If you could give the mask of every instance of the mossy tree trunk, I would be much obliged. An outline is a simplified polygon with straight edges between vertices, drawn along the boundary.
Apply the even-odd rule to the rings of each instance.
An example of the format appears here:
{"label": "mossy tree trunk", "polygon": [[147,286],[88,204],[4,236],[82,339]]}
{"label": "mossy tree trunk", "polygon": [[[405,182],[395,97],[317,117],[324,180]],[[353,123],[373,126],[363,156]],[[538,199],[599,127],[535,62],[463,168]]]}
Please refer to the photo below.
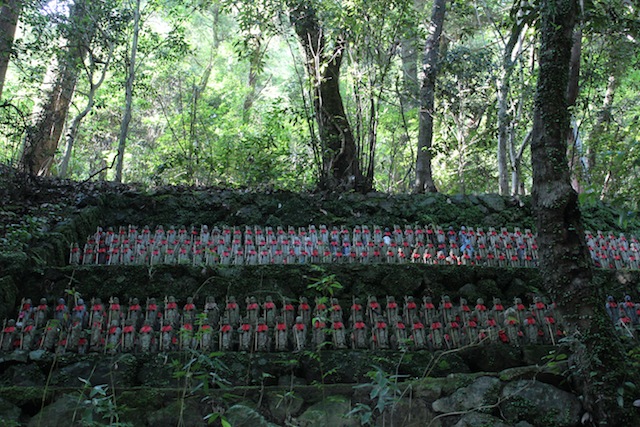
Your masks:
{"label": "mossy tree trunk", "polygon": [[446,11],[446,0],[434,0],[432,14],[429,28],[430,32],[425,44],[422,68],[422,80],[420,90],[420,101],[419,124],[418,147],[416,159],[416,176],[413,193],[437,192],[432,173],[432,149],[434,114],[435,89],[438,67],[439,49]]}
{"label": "mossy tree trunk", "polygon": [[[593,280],[592,265],[585,240],[577,194],[571,185],[566,153],[570,116],[567,104],[567,90],[573,30],[578,10],[577,0],[544,0],[541,5],[539,77],[535,101],[532,143],[533,191],[533,205],[537,217],[541,270],[543,286],[558,303],[567,327],[573,334],[574,351],[572,371],[575,384],[584,397],[584,404],[595,425],[640,425],[629,418],[638,418],[637,411],[622,408],[617,401],[624,383],[633,380],[634,370],[625,367],[626,359],[624,350],[604,309],[605,296]],[[626,393],[623,404],[630,406],[628,398],[634,398]]]}
{"label": "mossy tree trunk", "polygon": [[340,70],[346,47],[346,40],[343,34],[336,35],[331,46],[325,36],[326,32],[322,26],[312,3],[297,0],[291,1],[290,19],[305,53],[306,61],[306,68],[310,78],[313,90],[315,116],[318,126],[322,152],[322,166],[320,188],[330,190],[345,190],[354,189],[365,192],[371,189],[372,185],[361,172],[354,135],[346,114],[340,91]]}

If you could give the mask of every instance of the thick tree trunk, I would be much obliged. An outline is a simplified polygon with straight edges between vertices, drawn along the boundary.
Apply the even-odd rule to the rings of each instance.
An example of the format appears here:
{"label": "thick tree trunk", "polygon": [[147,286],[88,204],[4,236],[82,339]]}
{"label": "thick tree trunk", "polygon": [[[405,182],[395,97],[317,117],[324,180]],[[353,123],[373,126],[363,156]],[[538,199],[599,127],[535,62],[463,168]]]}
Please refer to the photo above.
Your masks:
{"label": "thick tree trunk", "polygon": [[140,26],[141,0],[136,0],[136,6],[134,12],[134,23],[131,48],[130,52],[128,72],[125,87],[125,107],[121,124],[119,136],[118,149],[116,167],[115,182],[122,182],[124,159],[124,155],[130,122],[132,117],[133,87],[136,70],[136,59]]}
{"label": "thick tree trunk", "polygon": [[3,90],[6,74],[10,59],[18,20],[22,7],[22,0],[7,0],[2,2],[2,6],[0,8],[0,100],[2,97]]}
{"label": "thick tree trunk", "polygon": [[567,106],[567,90],[572,42],[572,33],[577,13],[577,0],[543,0],[541,6],[539,75],[535,103],[532,141],[533,193],[533,204],[537,217],[540,264],[544,287],[557,302],[569,331],[574,345],[572,372],[575,383],[584,397],[584,404],[596,425],[638,425],[637,422],[629,424],[629,418],[637,417],[636,412],[627,410],[625,414],[616,402],[617,390],[626,380],[625,375],[636,375],[623,367],[626,357],[613,331],[613,326],[604,311],[604,296],[593,280],[592,266],[585,240],[577,194],[571,186],[566,154],[570,116]]}
{"label": "thick tree trunk", "polygon": [[[507,160],[507,154],[508,150],[515,151],[513,144],[513,127],[511,118],[509,115],[509,97],[511,89],[511,79],[517,58],[520,54],[521,44],[521,35],[525,25],[524,21],[518,20],[512,27],[508,40],[505,45],[502,60],[502,68],[497,82],[498,126],[498,145],[497,150],[499,186],[499,193],[502,195],[509,195],[509,168]],[[512,173],[518,169],[512,163]]]}
{"label": "thick tree trunk", "polygon": [[95,95],[97,90],[104,82],[109,65],[113,57],[113,53],[115,45],[114,43],[110,43],[109,53],[101,71],[98,81],[94,83],[93,76],[96,66],[95,58],[90,52],[90,65],[88,69],[89,91],[87,94],[87,102],[84,109],[79,112],[73,119],[66,133],[65,140],[66,144],[63,158],[59,165],[58,176],[62,178],[66,178],[71,157],[76,138],[82,121],[92,109],[95,103]]}
{"label": "thick tree trunk", "polygon": [[324,33],[313,6],[307,2],[298,1],[293,3],[291,14],[291,21],[304,50],[307,62],[306,67],[313,84],[315,115],[322,147],[322,173],[319,188],[330,190],[342,190],[355,189],[359,191],[371,190],[361,171],[354,137],[344,107],[339,85],[341,65],[346,43],[342,36],[338,35],[331,53],[327,49]]}
{"label": "thick tree trunk", "polygon": [[432,173],[432,156],[431,149],[433,137],[433,128],[436,78],[438,70],[438,60],[440,43],[446,11],[446,0],[435,0],[432,12],[430,33],[426,41],[423,59],[422,81],[420,91],[420,104],[418,146],[416,161],[416,178],[414,186],[414,193],[437,192]]}
{"label": "thick tree trunk", "polygon": [[51,88],[45,89],[44,101],[34,108],[34,123],[27,131],[21,163],[25,171],[38,175],[49,175],[56,153],[78,77],[81,64],[87,51],[87,47],[94,34],[94,27],[88,22],[89,16],[86,3],[82,0],[77,0],[71,9],[69,20],[69,31],[66,36],[67,45],[62,54],[56,59],[45,80],[44,85]]}

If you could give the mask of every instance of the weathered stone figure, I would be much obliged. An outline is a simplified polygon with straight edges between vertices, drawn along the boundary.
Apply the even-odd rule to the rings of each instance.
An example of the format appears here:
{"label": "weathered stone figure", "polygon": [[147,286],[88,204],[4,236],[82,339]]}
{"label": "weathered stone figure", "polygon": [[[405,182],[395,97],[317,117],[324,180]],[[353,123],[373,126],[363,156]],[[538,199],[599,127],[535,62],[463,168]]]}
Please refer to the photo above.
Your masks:
{"label": "weathered stone figure", "polygon": [[149,353],[153,351],[154,347],[154,330],[150,320],[145,320],[145,321],[139,332],[139,351],[143,353]]}
{"label": "weathered stone figure", "polygon": [[119,320],[115,319],[111,321],[111,323],[108,332],[108,338],[106,350],[110,353],[114,354],[121,350],[120,349],[122,331]]}
{"label": "weathered stone figure", "polygon": [[297,316],[295,324],[293,326],[293,331],[294,351],[301,351],[305,349],[306,343],[306,326],[303,322],[302,316]]}
{"label": "weathered stone figure", "polygon": [[249,319],[245,317],[242,321],[238,329],[239,343],[239,351],[247,352],[251,350],[253,346],[254,334],[253,326],[249,323]]}
{"label": "weathered stone figure", "polygon": [[288,328],[282,316],[277,316],[276,320],[274,332],[275,336],[275,351],[287,351],[289,346],[288,345]]}
{"label": "weathered stone figure", "polygon": [[264,318],[260,318],[257,325],[256,329],[255,346],[255,350],[261,352],[266,352],[270,351],[271,345],[271,341],[269,332],[269,328]]}
{"label": "weathered stone figure", "polygon": [[239,307],[234,296],[229,296],[226,305],[225,312],[225,316],[227,320],[229,325],[233,327],[239,325],[240,319],[240,312]]}

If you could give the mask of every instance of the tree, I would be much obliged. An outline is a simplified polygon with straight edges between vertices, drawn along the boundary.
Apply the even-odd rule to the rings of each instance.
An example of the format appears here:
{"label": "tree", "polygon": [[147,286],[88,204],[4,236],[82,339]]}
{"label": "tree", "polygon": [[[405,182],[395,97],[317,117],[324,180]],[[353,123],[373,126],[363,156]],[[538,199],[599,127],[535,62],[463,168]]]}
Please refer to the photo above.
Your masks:
{"label": "tree", "polygon": [[125,85],[125,106],[121,124],[119,136],[115,180],[117,182],[122,182],[122,178],[124,159],[124,153],[132,114],[133,92],[133,87],[136,74],[136,58],[138,50],[138,43],[140,30],[141,8],[141,0],[136,0],[133,12],[133,29],[131,43],[127,60],[128,64],[127,71],[127,75]]}
{"label": "tree", "polygon": [[1,100],[5,78],[12,50],[17,23],[23,4],[22,0],[8,0],[2,2],[2,6],[0,6],[0,98]]}
{"label": "tree", "polygon": [[[624,411],[616,398],[622,395],[619,388],[634,372],[624,367],[626,357],[603,306],[604,296],[593,280],[592,264],[586,244],[577,194],[571,185],[566,153],[570,118],[567,101],[573,29],[578,11],[577,0],[543,0],[541,5],[539,74],[535,102],[531,148],[533,173],[533,204],[537,217],[540,264],[544,287],[557,302],[567,324],[574,333],[573,364],[574,381],[584,398],[584,405],[596,425],[638,425],[636,411]],[[627,419],[636,417],[635,423]]]}
{"label": "tree", "polygon": [[27,130],[21,162],[23,169],[31,174],[42,175],[49,175],[58,146],[81,67],[89,45],[95,33],[95,25],[91,18],[90,5],[86,0],[75,0],[70,10],[68,22],[61,26],[65,45],[55,57],[43,84],[44,88],[44,97],[41,103],[34,108],[34,122]]}
{"label": "tree", "polygon": [[370,189],[363,176],[357,156],[356,145],[351,126],[347,118],[340,90],[340,70],[347,45],[346,35],[342,32],[335,34],[331,44],[327,41],[325,29],[322,27],[315,8],[310,2],[295,1],[291,3],[290,19],[305,53],[307,70],[312,86],[314,111],[322,147],[322,168],[319,187],[327,190],[344,189],[356,189],[360,191],[366,191]]}
{"label": "tree", "polygon": [[423,74],[420,91],[420,101],[419,124],[418,147],[416,161],[416,177],[414,188],[414,193],[437,192],[432,173],[432,157],[431,148],[433,137],[434,105],[436,79],[438,71],[438,62],[440,42],[444,24],[446,9],[446,0],[434,0],[434,2],[430,24],[430,33],[425,44],[422,68]]}

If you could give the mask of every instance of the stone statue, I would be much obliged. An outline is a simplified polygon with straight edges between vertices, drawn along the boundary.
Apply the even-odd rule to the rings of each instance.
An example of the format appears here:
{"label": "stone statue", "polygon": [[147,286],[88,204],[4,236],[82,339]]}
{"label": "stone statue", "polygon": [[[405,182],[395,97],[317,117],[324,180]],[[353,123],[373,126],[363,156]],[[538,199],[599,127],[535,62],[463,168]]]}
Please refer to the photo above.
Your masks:
{"label": "stone statue", "polygon": [[66,325],[69,320],[69,313],[64,298],[59,298],[58,303],[55,308],[54,315],[54,319],[58,321],[62,325]]}
{"label": "stone statue", "polygon": [[[178,309],[177,303],[174,296],[169,296],[167,300],[165,297],[164,319],[163,322],[163,327],[168,325],[167,323],[173,327],[176,327],[179,323],[180,317]],[[138,324],[135,321],[134,324]],[[134,299],[135,304],[136,299]]]}
{"label": "stone statue", "polygon": [[274,332],[275,336],[275,351],[284,351],[288,350],[288,328],[282,316],[277,316],[275,322],[275,328]]}
{"label": "stone statue", "polygon": [[395,316],[395,318],[388,323],[392,326],[391,327],[390,344],[392,349],[396,350],[405,349],[407,342],[407,336],[406,329],[405,325],[400,316]]}
{"label": "stone statue", "polygon": [[33,319],[29,319],[26,324],[22,331],[21,335],[20,344],[20,349],[29,351],[34,349],[37,342],[35,322]]}
{"label": "stone statue", "polygon": [[121,346],[123,352],[133,352],[135,349],[135,345],[136,337],[135,330],[132,319],[128,319],[125,321],[125,325],[122,330],[122,341]]}
{"label": "stone statue", "polygon": [[90,341],[90,351],[96,352],[100,350],[104,344],[103,329],[104,331],[104,321],[103,317],[99,314],[98,314],[93,317],[91,326]]}
{"label": "stone statue", "polygon": [[178,339],[175,337],[174,330],[171,320],[165,318],[162,326],[160,332],[160,352],[167,352],[175,350],[175,345]]}
{"label": "stone statue", "polygon": [[155,340],[154,337],[154,330],[150,320],[145,320],[139,332],[139,342],[138,340],[139,347],[139,351],[143,353],[149,353],[154,351]]}
{"label": "stone statue", "polygon": [[338,320],[332,323],[331,331],[332,333],[332,340],[334,348],[339,349],[347,349],[346,340],[346,336],[345,327],[342,321]]}
{"label": "stone statue", "polygon": [[209,319],[205,317],[202,321],[202,324],[200,325],[197,337],[198,337],[198,347],[201,351],[205,352],[209,352],[214,350],[214,342],[213,327],[210,323]]}
{"label": "stone statue", "polygon": [[120,349],[122,331],[119,320],[113,319],[109,327],[108,332],[108,336],[107,345],[105,350],[112,354],[117,353]]}
{"label": "stone statue", "polygon": [[312,344],[315,349],[322,349],[325,344],[326,338],[326,324],[323,317],[317,316],[319,317],[314,317],[313,321],[312,330]]}
{"label": "stone statue", "polygon": [[193,301],[193,297],[188,297],[186,303],[183,308],[182,317],[182,324],[189,324],[193,325],[196,319],[197,314],[196,307]]}
{"label": "stone statue", "polygon": [[49,318],[49,310],[46,298],[41,298],[40,303],[35,309],[34,318],[35,321],[34,324],[36,328],[44,326]]}
{"label": "stone statue", "polygon": [[271,296],[267,296],[263,305],[263,315],[265,322],[269,327],[273,327],[275,324],[275,320],[277,312],[276,307]]}
{"label": "stone statue", "polygon": [[385,319],[382,315],[378,315],[375,320],[373,327],[372,334],[372,349],[389,349],[389,341],[388,326]]}
{"label": "stone statue", "polygon": [[7,352],[13,350],[15,347],[15,343],[18,338],[18,332],[16,326],[16,322],[14,319],[10,319],[3,325],[2,334],[0,345],[0,351]]}
{"label": "stone statue", "polygon": [[239,351],[243,351],[246,352],[251,351],[253,344],[253,326],[249,323],[249,319],[246,317],[242,320],[238,329],[239,339]]}
{"label": "stone statue", "polygon": [[207,296],[204,308],[204,312],[206,316],[208,323],[212,328],[217,329],[219,324],[220,318],[220,310],[213,296]]}
{"label": "stone statue", "polygon": [[419,317],[415,316],[412,322],[412,333],[411,337],[413,342],[413,347],[418,350],[426,348],[426,337],[424,325],[420,320]]}
{"label": "stone statue", "polygon": [[430,348],[437,350],[443,349],[444,344],[444,335],[443,326],[441,321],[439,317],[434,317],[430,325],[429,344]]}
{"label": "stone statue", "polygon": [[255,346],[255,350],[261,352],[265,352],[270,351],[271,345],[271,341],[269,333],[269,328],[266,322],[265,318],[260,318],[257,325],[256,329]]}
{"label": "stone statue", "polygon": [[225,312],[225,316],[227,320],[231,326],[232,327],[239,325],[240,320],[240,316],[239,307],[234,296],[229,296],[226,305]]}
{"label": "stone statue", "polygon": [[366,349],[368,346],[368,340],[367,327],[363,319],[361,314],[357,314],[353,323],[352,330],[352,335],[351,340],[352,344],[352,348],[357,349]]}
{"label": "stone statue", "polygon": [[294,351],[298,352],[304,350],[306,343],[306,326],[303,322],[302,316],[297,316],[295,323],[293,326],[293,331]]}
{"label": "stone statue", "polygon": [[219,334],[219,345],[221,351],[231,351],[233,344],[233,337],[232,332],[233,330],[227,317],[225,315],[221,322]]}

